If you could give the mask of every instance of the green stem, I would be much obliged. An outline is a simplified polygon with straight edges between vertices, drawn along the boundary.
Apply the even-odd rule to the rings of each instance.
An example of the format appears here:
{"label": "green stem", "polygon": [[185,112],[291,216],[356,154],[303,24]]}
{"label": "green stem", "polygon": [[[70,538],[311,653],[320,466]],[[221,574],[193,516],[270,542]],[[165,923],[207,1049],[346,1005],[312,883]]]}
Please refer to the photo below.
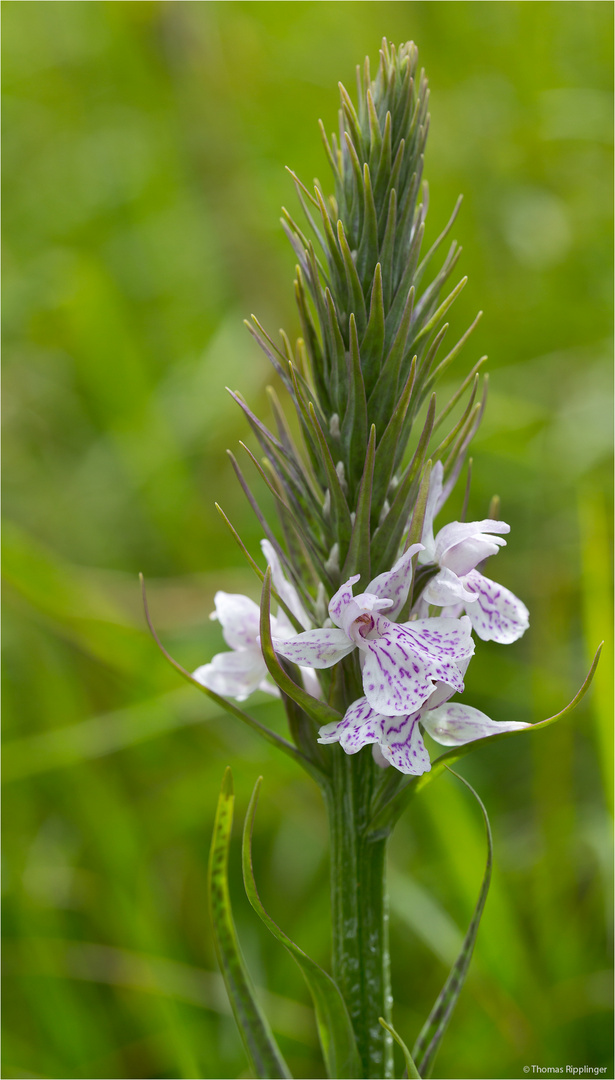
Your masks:
{"label": "green stem", "polygon": [[337,747],[332,747],[333,765],[331,780],[325,791],[330,826],[333,959],[333,974],[345,1000],[355,1032],[358,1048],[363,1064],[363,1076],[369,1080],[385,1080],[393,1076],[393,1051],[391,1035],[379,1024],[379,1016],[390,1022],[392,1003],[389,966],[388,917],[385,875],[387,838],[368,840],[369,812],[372,791],[379,772],[368,747],[352,757]]}

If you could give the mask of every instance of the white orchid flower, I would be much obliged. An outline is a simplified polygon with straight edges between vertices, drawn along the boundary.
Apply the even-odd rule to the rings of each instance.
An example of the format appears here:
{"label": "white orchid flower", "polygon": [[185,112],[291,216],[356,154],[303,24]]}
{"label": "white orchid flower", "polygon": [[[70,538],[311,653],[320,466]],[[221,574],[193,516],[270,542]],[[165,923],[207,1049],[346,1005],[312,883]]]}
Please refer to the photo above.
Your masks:
{"label": "white orchid flower", "polygon": [[[216,693],[242,701],[258,689],[279,697],[279,690],[267,677],[268,673],[260,646],[260,610],[257,604],[246,596],[218,591],[215,596],[215,610],[209,618],[220,620],[224,638],[231,651],[216,654],[210,663],[201,666],[193,672],[193,677]],[[306,630],[311,625],[293,585],[285,578],[277,553],[268,540],[262,540],[261,548],[272,571],[272,579],[278,594]],[[272,631],[281,639],[294,636],[296,631],[281,608],[272,620]],[[310,692],[318,694],[317,680],[314,671],[304,672],[304,680],[309,683]]]}
{"label": "white orchid flower", "polygon": [[273,639],[275,651],[293,662],[316,668],[329,668],[358,647],[361,653],[363,685],[368,704],[380,714],[395,716],[416,711],[432,694],[438,682],[445,683],[453,692],[463,690],[463,670],[474,650],[470,620],[464,617],[457,621],[444,618],[429,618],[398,625],[393,621],[399,614],[407,598],[412,578],[412,558],[423,546],[415,543],[395,564],[391,570],[380,575],[370,582],[365,593],[353,596],[352,587],[360,578],[355,575],[342,585],[329,604],[329,614],[334,627],[310,630],[289,640]]}
{"label": "white orchid flower", "polygon": [[431,762],[422,737],[421,727],[437,742],[444,746],[453,747],[503,732],[521,730],[532,725],[519,722],[495,722],[476,708],[460,703],[445,703],[453,692],[442,683],[419,710],[409,715],[397,716],[382,715],[372,708],[365,697],[359,698],[348,709],[343,719],[324,726],[319,731],[319,742],[325,744],[339,742],[346,754],[355,754],[364,746],[372,744],[373,756],[382,768],[390,764],[403,773],[417,776],[431,769]]}
{"label": "white orchid flower", "polygon": [[443,468],[439,461],[433,469],[426,509],[422,540],[424,548],[418,559],[422,563],[435,563],[441,568],[424,589],[418,610],[421,614],[429,604],[446,608],[449,615],[456,615],[465,610],[478,636],[484,640],[493,640],[499,643],[510,643],[521,637],[529,625],[529,613],[526,607],[512,592],[481,574],[476,568],[478,563],[497,552],[506,542],[500,534],[510,532],[510,526],[504,522],[490,519],[467,523],[453,522],[443,527],[434,538],[433,521],[441,505]]}

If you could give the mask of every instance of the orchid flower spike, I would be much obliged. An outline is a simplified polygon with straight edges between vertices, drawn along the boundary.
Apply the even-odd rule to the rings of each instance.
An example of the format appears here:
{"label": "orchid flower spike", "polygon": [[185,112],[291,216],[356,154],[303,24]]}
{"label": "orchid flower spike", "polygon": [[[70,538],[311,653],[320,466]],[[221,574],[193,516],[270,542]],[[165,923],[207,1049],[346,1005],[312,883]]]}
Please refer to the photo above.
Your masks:
{"label": "orchid flower spike", "polygon": [[504,732],[521,730],[532,725],[520,722],[495,722],[476,708],[458,702],[445,704],[453,692],[441,684],[417,712],[395,717],[381,714],[372,708],[365,697],[359,698],[348,709],[343,719],[324,726],[319,731],[319,742],[325,744],[339,742],[346,754],[355,754],[364,746],[371,744],[375,761],[385,769],[390,764],[404,774],[419,775],[431,769],[431,762],[421,734],[421,727],[437,742],[444,746],[452,747]]}
{"label": "orchid flower spike", "polygon": [[525,605],[509,590],[487,578],[476,569],[478,563],[497,552],[506,542],[500,534],[510,532],[510,526],[504,522],[491,519],[468,523],[454,522],[444,526],[434,538],[433,520],[441,504],[443,468],[439,461],[432,472],[426,508],[422,540],[424,548],[419,557],[420,563],[436,563],[440,569],[423,591],[419,611],[423,611],[429,604],[453,609],[448,613],[456,615],[465,610],[478,636],[484,640],[493,640],[499,643],[510,643],[521,637],[529,625],[529,612]]}
{"label": "orchid flower spike", "polygon": [[361,653],[363,685],[368,704],[382,715],[395,716],[414,712],[431,696],[438,682],[446,684],[453,692],[463,690],[463,673],[474,650],[470,620],[464,617],[457,621],[444,618],[428,618],[400,625],[392,621],[399,615],[408,596],[412,578],[412,558],[423,546],[416,543],[408,549],[389,571],[378,576],[369,583],[365,593],[353,597],[352,587],[359,579],[359,575],[351,577],[332,598],[328,611],[334,627],[311,630],[286,640],[274,637],[273,644],[276,651],[289,660],[315,668],[329,668],[358,647]]}
{"label": "orchid flower spike", "polygon": [[[225,651],[214,656],[211,662],[201,666],[194,671],[193,677],[203,685],[219,694],[242,701],[258,689],[279,697],[279,690],[267,677],[268,673],[260,646],[260,610],[257,604],[246,596],[218,591],[215,596],[215,610],[209,617],[220,621],[224,638],[231,651]],[[311,625],[294,587],[285,577],[277,553],[269,541],[265,539],[261,541],[261,549],[272,570],[272,579],[278,594],[306,630]],[[273,630],[281,639],[294,636],[296,632],[282,609],[272,619]],[[315,682],[314,672],[309,672],[306,676]],[[309,687],[312,692],[317,688]]]}

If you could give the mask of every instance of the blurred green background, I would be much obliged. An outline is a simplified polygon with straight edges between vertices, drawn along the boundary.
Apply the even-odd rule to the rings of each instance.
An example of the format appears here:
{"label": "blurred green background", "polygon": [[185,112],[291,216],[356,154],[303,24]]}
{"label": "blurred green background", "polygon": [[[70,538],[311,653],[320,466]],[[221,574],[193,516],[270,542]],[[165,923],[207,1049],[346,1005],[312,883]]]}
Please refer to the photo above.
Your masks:
{"label": "blurred green background", "polygon": [[[292,765],[178,679],[158,654],[144,628],[136,572],[147,574],[153,617],[169,649],[190,669],[221,649],[220,631],[208,618],[215,590],[257,592],[212,503],[218,498],[255,553],[260,534],[224,455],[247,431],[224,386],[237,387],[266,419],[267,363],[241,324],[253,310],[271,331],[299,332],[292,287],[294,261],[278,221],[281,204],[298,211],[286,164],[307,180],[329,181],[315,121],[336,127],[337,80],[354,87],[354,65],[369,53],[375,65],[380,39],[416,40],[432,86],[432,124],[426,172],[432,188],[428,239],[436,237],[461,190],[466,198],[454,232],[465,248],[461,266],[470,278],[452,321],[460,333],[480,307],[486,315],[464,354],[464,368],[489,352],[493,393],[475,445],[470,518],[482,518],[495,491],[513,531],[496,573],[532,609],[531,631],[512,647],[481,643],[467,680],[467,699],[497,719],[540,720],[571,699],[600,639],[610,634],[612,4],[602,2],[4,2],[5,798],[4,1077],[247,1077],[244,1054],[217,973],[206,909],[205,870],[215,803],[225,764],[233,764],[240,816],[257,775],[264,773],[255,854],[258,881],[269,910],[309,953],[327,963],[327,828],[317,790]],[[497,865],[473,966],[436,1066],[436,1077],[521,1077],[524,1064],[611,1066],[611,689],[609,645],[590,696],[574,714],[546,732],[486,747],[462,764],[492,815]],[[411,1043],[438,992],[475,903],[485,858],[481,818],[460,785],[443,777],[411,807],[393,839],[390,877],[396,1026]],[[294,1076],[323,1076],[306,990],[292,962],[257,920],[243,897],[236,841],[232,885],[241,942]],[[280,724],[278,706],[260,698],[253,713]]]}

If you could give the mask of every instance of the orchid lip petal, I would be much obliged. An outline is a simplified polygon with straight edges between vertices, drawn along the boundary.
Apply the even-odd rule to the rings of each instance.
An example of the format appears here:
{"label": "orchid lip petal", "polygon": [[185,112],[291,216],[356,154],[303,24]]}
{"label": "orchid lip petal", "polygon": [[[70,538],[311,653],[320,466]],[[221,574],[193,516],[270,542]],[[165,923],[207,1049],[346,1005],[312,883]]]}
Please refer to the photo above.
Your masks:
{"label": "orchid lip petal", "polygon": [[397,717],[388,717],[383,724],[383,740],[380,745],[383,756],[402,773],[413,775],[419,775],[431,770],[431,764],[429,755],[422,738],[419,725],[419,713],[413,715]]}

